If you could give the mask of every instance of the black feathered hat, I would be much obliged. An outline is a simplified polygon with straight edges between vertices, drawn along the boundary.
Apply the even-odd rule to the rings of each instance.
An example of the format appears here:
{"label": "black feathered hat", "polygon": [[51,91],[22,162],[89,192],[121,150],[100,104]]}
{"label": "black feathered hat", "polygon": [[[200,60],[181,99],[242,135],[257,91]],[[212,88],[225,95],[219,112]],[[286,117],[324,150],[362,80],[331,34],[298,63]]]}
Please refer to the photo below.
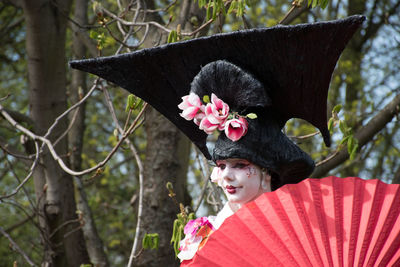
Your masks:
{"label": "black feathered hat", "polygon": [[[326,108],[329,85],[332,73],[338,59],[346,44],[364,20],[364,16],[352,16],[345,19],[327,22],[246,30],[195,39],[116,56],[74,61],[70,62],[71,67],[95,74],[124,88],[145,100],[172,122],[195,143],[207,158],[212,159],[206,145],[207,134],[200,130],[196,124],[181,117],[178,107],[182,97],[189,94],[190,90],[201,95],[202,91],[214,93],[221,99],[239,112],[254,110],[259,118],[250,121],[247,134],[238,141],[232,142],[221,132],[214,150],[214,160],[219,158],[238,157],[246,158],[262,167],[270,168],[280,175],[281,184],[300,181],[313,171],[313,161],[280,131],[289,118],[301,118],[311,123],[320,130],[326,145],[330,146],[330,138],[327,126]],[[241,88],[233,92],[224,91],[223,85],[217,89],[206,89],[201,83],[210,83],[210,79],[202,75],[202,67],[218,68],[218,64],[234,66],[238,72],[253,78],[256,94],[248,94],[246,99],[242,97],[249,88]],[[213,65],[206,65],[213,62],[220,62]],[[244,146],[250,151],[245,152]]]}

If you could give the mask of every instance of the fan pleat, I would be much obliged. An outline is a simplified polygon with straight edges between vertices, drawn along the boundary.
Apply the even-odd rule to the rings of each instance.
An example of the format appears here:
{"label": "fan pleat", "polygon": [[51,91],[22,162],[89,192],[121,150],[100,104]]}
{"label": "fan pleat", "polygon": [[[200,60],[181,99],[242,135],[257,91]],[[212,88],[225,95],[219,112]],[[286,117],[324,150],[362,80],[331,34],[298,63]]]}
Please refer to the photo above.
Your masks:
{"label": "fan pleat", "polygon": [[313,266],[317,267],[326,266],[340,267],[365,266],[400,266],[400,185],[389,185],[377,180],[363,180],[355,177],[347,178],[328,177],[321,179],[308,179],[296,185],[286,185],[274,192],[264,194],[255,200],[247,204],[223,223],[219,230],[212,234],[206,245],[195,257],[194,262],[201,258],[201,265],[195,264],[191,266],[224,266],[231,267],[238,266],[242,267],[259,266],[299,266],[306,267]]}
{"label": "fan pleat", "polygon": [[320,253],[322,248],[317,240],[321,238],[320,237],[319,233],[314,229],[318,227],[316,224],[316,220],[315,209],[311,208],[312,201],[310,185],[305,183],[297,184],[299,186],[289,185],[290,191],[293,196],[292,198],[296,203],[296,207],[302,222],[301,225],[303,229],[308,241],[311,248],[312,254],[315,258],[313,266],[322,266],[326,263],[326,259],[323,258],[324,255]]}
{"label": "fan pleat", "polygon": [[400,233],[399,233],[386,251],[381,252],[383,255],[382,261],[378,265],[382,267],[391,266],[400,266]]}
{"label": "fan pleat", "polygon": [[[323,247],[324,254],[326,263],[323,265],[332,267],[333,265],[331,250],[330,242],[329,238],[330,234],[335,235],[331,232],[336,229],[328,226],[327,220],[330,216],[326,213],[329,209],[325,209],[323,199],[330,196],[322,193],[320,180],[310,180],[311,192],[313,197],[313,201],[318,227],[314,229],[319,232],[321,236],[320,242],[320,246]],[[334,212],[333,212],[332,212],[330,220],[333,221]],[[335,211],[333,209],[330,211]]]}
{"label": "fan pleat", "polygon": [[[361,209],[358,207],[361,207],[363,201],[363,197],[364,193],[362,180],[355,179],[353,187],[351,192],[345,192],[349,194],[349,197],[345,203],[345,205],[350,205],[348,206],[352,207],[350,214],[344,214],[350,217],[350,221],[348,222],[350,226],[349,237],[348,242],[345,241],[345,245],[344,251],[348,251],[347,262],[345,257],[345,266],[353,266],[357,241],[358,236],[359,232],[361,217]],[[345,196],[346,198],[346,193]]]}
{"label": "fan pleat", "polygon": [[[246,205],[245,209],[243,209],[243,216],[239,217],[235,216],[235,221],[241,222],[240,227],[241,231],[244,231],[249,240],[242,240],[251,250],[259,255],[258,259],[261,264],[256,266],[263,266],[264,262],[271,256],[284,267],[290,264],[293,266],[299,266],[296,262],[295,258],[291,255],[291,251],[286,248],[285,243],[281,241],[281,236],[275,231],[267,218],[271,215],[271,213],[267,214],[253,201],[250,205]],[[268,210],[272,210],[271,201],[270,199],[263,208],[267,208]],[[274,249],[273,253],[270,252],[270,246],[267,244],[275,244],[277,251]]]}
{"label": "fan pleat", "polygon": [[368,248],[371,244],[371,240],[377,224],[378,217],[381,211],[385,189],[382,183],[378,183],[378,180],[371,180],[365,182],[366,188],[366,194],[364,194],[364,199],[366,199],[362,208],[363,208],[361,225],[359,233],[359,239],[362,243],[358,245],[356,251],[358,255],[355,260],[355,266],[363,266]]}
{"label": "fan pleat", "polygon": [[[287,196],[287,192],[285,192],[284,196],[279,199],[280,195],[274,195],[269,198],[273,208],[273,212],[267,213],[266,208],[260,205],[260,210],[264,210],[264,214],[268,214],[267,217],[271,223],[272,227],[274,227],[276,232],[281,233],[280,237],[287,248],[292,254],[295,259],[296,259],[300,266],[308,265],[310,266],[312,264],[305,250],[306,246],[305,247],[297,234],[295,228],[294,230],[293,223],[290,221],[289,214],[292,219],[296,219],[296,222],[300,222],[297,216],[296,208],[291,200]],[[272,218],[272,214],[276,214],[277,218],[275,219]],[[261,196],[266,198],[266,195]],[[262,203],[258,202],[254,202],[257,203]],[[286,210],[283,208],[286,207]]]}
{"label": "fan pleat", "polygon": [[366,266],[373,266],[377,260],[380,253],[381,253],[390,233],[393,228],[397,218],[400,211],[400,192],[398,186],[394,185],[387,185],[381,184],[386,187],[385,195],[383,195],[382,205],[381,209],[380,214],[377,219],[377,225],[375,229],[375,233],[372,238],[370,244],[368,252],[366,257],[368,260]]}
{"label": "fan pleat", "polygon": [[[344,237],[344,233],[343,224],[344,220],[343,193],[344,195],[343,183],[341,183],[337,179],[330,179],[333,190],[332,202],[334,213],[333,217],[334,219],[334,224],[335,232],[330,237],[330,241],[335,249],[335,251],[332,251],[332,255],[337,255],[336,262],[336,266],[343,267],[344,263],[343,252]],[[326,208],[329,210],[329,207]]]}
{"label": "fan pleat", "polygon": [[[231,230],[232,227],[226,227],[228,228],[226,232],[218,231],[211,235],[204,248],[199,251],[196,256],[206,259],[212,262],[212,265],[207,266],[263,266],[256,262],[255,258],[250,254],[254,253],[250,250],[243,250],[243,245],[245,245],[244,239],[247,239],[246,235],[243,235],[240,239],[236,239],[234,235],[229,234],[239,230],[238,229],[235,224],[231,224],[236,228],[232,231]],[[208,251],[206,255],[202,254],[206,247]],[[240,230],[241,234],[245,233]],[[235,219],[232,216],[231,219]]]}

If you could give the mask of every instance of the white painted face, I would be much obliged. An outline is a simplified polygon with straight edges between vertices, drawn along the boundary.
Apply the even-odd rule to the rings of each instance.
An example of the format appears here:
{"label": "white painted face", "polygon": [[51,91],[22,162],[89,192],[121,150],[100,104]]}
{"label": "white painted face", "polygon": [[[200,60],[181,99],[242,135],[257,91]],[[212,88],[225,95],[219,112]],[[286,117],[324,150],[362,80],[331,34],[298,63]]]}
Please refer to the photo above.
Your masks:
{"label": "white painted face", "polygon": [[257,166],[244,159],[226,159],[226,160],[217,160],[217,167],[215,167],[211,176],[211,180],[218,183],[219,186],[222,187],[227,198],[230,203],[242,205],[253,200],[265,192],[271,191],[270,186],[270,177],[266,172],[262,172],[259,166]]}

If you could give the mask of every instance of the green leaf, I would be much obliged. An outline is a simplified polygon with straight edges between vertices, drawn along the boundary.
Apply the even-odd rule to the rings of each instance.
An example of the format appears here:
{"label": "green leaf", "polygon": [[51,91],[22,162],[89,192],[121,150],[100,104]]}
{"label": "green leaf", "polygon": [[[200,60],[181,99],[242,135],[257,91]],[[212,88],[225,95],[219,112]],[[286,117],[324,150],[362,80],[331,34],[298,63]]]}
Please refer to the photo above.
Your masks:
{"label": "green leaf", "polygon": [[138,100],[136,105],[135,105],[134,109],[136,109],[140,110],[142,108],[143,104],[143,100],[139,98],[136,99]]}
{"label": "green leaf", "polygon": [[317,0],[313,0],[312,7],[313,8],[315,8],[317,6],[318,2]]}
{"label": "green leaf", "polygon": [[159,236],[157,232],[155,235],[154,233],[153,240],[153,249],[158,249],[159,247]]}
{"label": "green leaf", "polygon": [[133,94],[129,94],[131,95],[128,95],[126,107],[125,111],[127,112],[131,109],[134,109],[135,105],[135,96]]}
{"label": "green leaf", "polygon": [[233,0],[230,5],[227,13],[229,14],[233,12],[236,8],[237,4],[237,1],[235,0]]}
{"label": "green leaf", "polygon": [[331,134],[332,134],[333,130],[334,120],[333,118],[330,118],[328,122],[328,129]]}
{"label": "green leaf", "polygon": [[142,245],[143,249],[148,249],[149,247],[149,239],[147,235],[148,234],[145,234],[142,240]]}
{"label": "green leaf", "polygon": [[203,98],[203,102],[206,103],[210,103],[210,99],[208,95],[204,95]]}
{"label": "green leaf", "polygon": [[339,113],[342,108],[342,105],[340,104],[338,105],[337,105],[333,108],[332,112],[335,113]]}
{"label": "green leaf", "polygon": [[168,43],[172,43],[177,41],[177,34],[176,30],[171,30],[171,31],[168,37],[167,41]]}
{"label": "green leaf", "polygon": [[206,18],[208,21],[211,17],[211,5],[208,5],[206,12]]}
{"label": "green leaf", "polygon": [[247,118],[252,119],[256,119],[257,117],[258,116],[254,113],[250,113],[246,115]]}
{"label": "green leaf", "polygon": [[245,8],[245,4],[244,0],[239,0],[238,4],[237,13],[237,17],[242,17],[244,13]]}
{"label": "green leaf", "polygon": [[225,17],[227,14],[226,9],[224,4],[222,2],[222,5],[220,9],[221,11],[222,9],[222,13]]}
{"label": "green leaf", "polygon": [[359,144],[355,144],[350,154],[350,160],[354,160],[357,153],[358,145]]}
{"label": "green leaf", "polygon": [[213,7],[212,18],[215,19],[216,19],[217,9],[217,2],[214,0],[213,3]]}
{"label": "green leaf", "polygon": [[159,237],[158,233],[152,233],[154,234],[150,234],[151,242],[151,249],[158,249],[159,243]]}
{"label": "green leaf", "polygon": [[350,136],[347,136],[341,140],[340,145],[341,145],[345,144],[348,140]]}
{"label": "green leaf", "polygon": [[96,32],[97,31],[91,30],[89,34],[89,36],[91,39],[95,39],[96,41],[98,33]]}
{"label": "green leaf", "polygon": [[159,241],[159,237],[158,233],[154,233],[150,234],[145,234],[145,236],[143,238],[142,243],[143,249],[158,249]]}
{"label": "green leaf", "polygon": [[354,143],[354,138],[351,134],[351,136],[349,136],[347,144],[348,152],[350,155],[353,150],[353,148],[355,141]]}
{"label": "green leaf", "polygon": [[206,2],[206,0],[199,0],[199,8],[201,8],[205,6]]}
{"label": "green leaf", "polygon": [[339,127],[342,133],[345,134],[346,134],[347,130],[347,126],[345,122],[344,121],[340,121],[339,123]]}
{"label": "green leaf", "polygon": [[325,9],[327,6],[329,2],[329,0],[321,0],[321,4],[320,5],[322,9]]}
{"label": "green leaf", "polygon": [[171,182],[168,181],[166,184],[166,188],[170,191],[173,190],[173,186]]}

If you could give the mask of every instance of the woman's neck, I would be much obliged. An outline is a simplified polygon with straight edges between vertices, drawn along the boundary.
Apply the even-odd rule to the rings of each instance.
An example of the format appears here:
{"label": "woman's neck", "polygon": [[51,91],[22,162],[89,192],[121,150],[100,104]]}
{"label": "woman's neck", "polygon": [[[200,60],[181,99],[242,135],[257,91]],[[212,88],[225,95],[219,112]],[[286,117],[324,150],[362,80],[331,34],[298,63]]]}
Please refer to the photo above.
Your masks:
{"label": "woman's neck", "polygon": [[240,204],[228,202],[228,206],[232,212],[233,213],[237,212],[240,208],[241,208],[242,204]]}

